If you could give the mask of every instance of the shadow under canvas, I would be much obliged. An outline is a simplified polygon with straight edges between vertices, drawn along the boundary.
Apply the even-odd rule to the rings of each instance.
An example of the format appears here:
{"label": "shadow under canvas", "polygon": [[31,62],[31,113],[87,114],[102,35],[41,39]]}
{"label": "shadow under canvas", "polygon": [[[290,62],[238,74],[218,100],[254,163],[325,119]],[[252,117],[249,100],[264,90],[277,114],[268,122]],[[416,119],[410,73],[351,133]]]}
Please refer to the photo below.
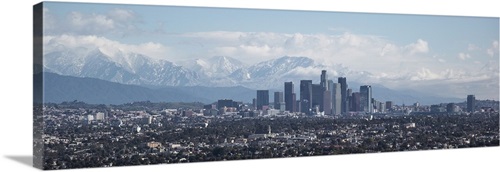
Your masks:
{"label": "shadow under canvas", "polygon": [[13,160],[25,165],[32,167],[33,165],[33,156],[25,155],[6,155],[5,157],[9,159]]}

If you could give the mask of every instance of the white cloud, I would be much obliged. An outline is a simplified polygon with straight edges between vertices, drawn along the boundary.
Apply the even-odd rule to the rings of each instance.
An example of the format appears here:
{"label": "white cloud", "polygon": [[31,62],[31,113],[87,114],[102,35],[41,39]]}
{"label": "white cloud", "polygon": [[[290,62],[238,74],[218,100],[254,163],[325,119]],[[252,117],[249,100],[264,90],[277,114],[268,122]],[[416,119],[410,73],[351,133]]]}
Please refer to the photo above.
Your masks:
{"label": "white cloud", "polygon": [[[317,76],[318,74],[319,72],[320,74],[322,69],[314,67],[305,67],[307,68],[302,67],[298,67],[287,73],[290,75],[296,76],[296,78],[304,78],[313,76]],[[328,72],[332,73],[336,73],[336,72],[332,70],[328,70]]]}
{"label": "white cloud", "polygon": [[[382,84],[388,87],[398,89],[410,89],[423,90],[432,85],[447,88],[451,85],[462,86],[476,82],[483,82],[498,81],[498,61],[493,61],[481,69],[480,65],[468,65],[464,67],[454,58],[465,59],[471,58],[471,54],[465,53],[453,54],[449,56],[443,55],[428,54],[430,50],[428,42],[418,38],[416,42],[405,45],[398,44],[377,36],[346,33],[338,35],[318,34],[305,34],[297,33],[293,34],[262,32],[238,32],[219,31],[215,32],[207,32],[187,33],[173,36],[177,41],[170,41],[187,43],[181,48],[193,47],[194,43],[201,46],[198,58],[223,55],[232,57],[250,64],[287,55],[292,56],[304,56],[314,59],[317,64],[325,66],[320,68],[298,68],[289,72],[289,76],[317,76],[321,69],[327,69],[332,76],[348,76],[353,81],[375,84]],[[98,48],[106,54],[112,56],[118,51],[139,53],[156,58],[163,58],[168,57],[170,61],[186,60],[186,53],[177,53],[184,56],[172,56],[173,51],[180,51],[174,44],[168,46],[153,42],[148,42],[137,44],[127,44],[97,36],[77,36],[69,34],[65,34],[58,36],[48,36],[44,37],[45,52],[61,49],[84,47],[89,49]],[[349,70],[343,69],[341,65],[348,66]],[[495,41],[491,48],[495,48]]]}
{"label": "white cloud", "polygon": [[240,32],[235,32],[219,31],[215,31],[213,32],[201,32],[187,33],[181,34],[178,36],[189,38],[193,38],[200,42],[210,42],[210,44],[221,45],[234,44],[240,41],[240,36],[241,36],[246,33]]}
{"label": "white cloud", "polygon": [[160,59],[165,58],[169,50],[169,48],[161,44],[152,42],[147,42],[139,44],[125,44],[102,37],[96,36],[84,36],[64,35],[59,36],[44,36],[44,53],[47,53],[55,51],[62,51],[66,50],[79,49],[83,48],[89,50],[98,49],[108,56],[113,57],[118,53],[136,53],[145,55],[153,58]]}
{"label": "white cloud", "polygon": [[379,55],[382,56],[384,56],[389,53],[394,53],[398,51],[398,47],[396,45],[388,43],[388,44],[385,45],[382,49]]}
{"label": "white cloud", "polygon": [[106,13],[93,13],[89,14],[75,11],[68,12],[64,17],[53,15],[50,11],[50,9],[44,8],[44,29],[45,34],[54,35],[68,34],[85,35],[97,35],[110,33],[113,34],[117,34],[121,36],[132,33],[138,34],[140,30],[136,25],[140,20],[138,16],[133,11],[122,9],[114,9]]}
{"label": "white cloud", "polygon": [[[316,49],[320,49],[329,46],[330,42],[324,35],[289,34],[270,33],[262,32],[234,32],[218,31],[216,32],[203,32],[182,34],[181,36],[189,38],[195,41],[199,42],[203,45],[212,46],[210,56],[222,55],[231,56],[243,59],[249,63],[254,63],[282,56],[288,55],[305,56]],[[313,47],[315,49],[309,49]]]}
{"label": "white cloud", "polygon": [[136,14],[131,10],[121,9],[117,8],[112,10],[108,13],[109,18],[112,18],[113,20],[120,21],[125,21],[136,20],[138,19]]}
{"label": "white cloud", "polygon": [[68,23],[71,28],[72,31],[77,30],[82,31],[86,33],[90,32],[91,33],[109,30],[114,28],[115,26],[114,20],[104,15],[93,14],[89,15],[85,15],[79,12],[71,12],[68,16]]}
{"label": "white cloud", "polygon": [[420,70],[415,73],[417,74],[413,76],[409,79],[413,81],[418,80],[431,80],[442,79],[443,77],[438,74],[431,71],[430,69],[426,68],[421,68]]}
{"label": "white cloud", "polygon": [[424,53],[430,52],[429,51],[428,43],[425,41],[421,39],[418,39],[416,43],[411,43],[413,44],[408,45],[405,47],[409,54]]}
{"label": "white cloud", "polygon": [[[228,56],[236,58],[249,65],[283,56],[305,56],[313,59],[318,63],[327,66],[331,66],[337,64],[343,64],[353,70],[360,71],[368,71],[374,73],[378,73],[382,72],[399,74],[404,70],[417,70],[420,64],[433,63],[438,60],[426,55],[429,50],[429,44],[425,41],[417,38],[416,42],[405,45],[399,45],[378,36],[348,33],[329,35],[331,34],[310,34],[296,33],[292,34],[284,33],[262,32],[244,32],[215,31],[211,32],[204,32],[184,33],[176,37],[187,42],[182,43],[203,45],[205,53],[200,55],[208,57],[213,56]],[[434,66],[439,66],[437,62]],[[443,62],[444,58],[439,61]]]}
{"label": "white cloud", "polygon": [[[419,91],[423,93],[447,97],[461,97],[473,93],[480,97],[494,99],[498,99],[498,85],[499,79],[498,64],[489,64],[497,67],[491,67],[487,66],[483,68],[486,70],[470,72],[470,70],[453,68],[451,66],[447,66],[447,68],[437,68],[421,67],[420,69],[413,71],[403,72],[399,74],[391,74],[381,73],[375,76],[376,80],[367,80],[372,83],[377,83],[393,89],[403,89],[405,90],[410,89]],[[485,90],[480,93],[476,92],[479,90]]]}
{"label": "white cloud", "polygon": [[264,57],[272,56],[276,54],[280,54],[282,49],[280,48],[271,47],[268,45],[240,45],[239,48],[242,52],[250,56],[258,57],[259,56],[266,56]]}
{"label": "white cloud", "polygon": [[[475,65],[468,65],[468,67],[463,67],[460,63],[447,59],[447,55],[436,55],[428,56],[417,53],[413,54],[406,48],[419,44],[423,45],[421,40],[408,45],[397,45],[391,42],[377,37],[356,35],[333,35],[284,34],[283,37],[287,38],[286,44],[270,44],[274,41],[259,40],[269,44],[253,47],[254,48],[259,47],[255,54],[268,55],[263,52],[271,52],[271,47],[282,47],[283,53],[290,54],[300,52],[304,56],[314,58],[317,64],[325,66],[313,68],[298,68],[293,70],[288,73],[293,78],[309,78],[317,76],[321,69],[327,69],[331,77],[348,76],[351,81],[370,84],[381,84],[390,88],[397,89],[413,89],[432,94],[437,90],[431,88],[438,87],[446,90],[439,93],[441,95],[446,97],[459,95],[466,95],[475,90],[468,87],[468,85],[480,83],[488,83],[498,81],[498,77],[494,74],[499,72],[494,62],[490,62],[490,66],[485,66],[483,71],[477,71],[482,67]],[[349,67],[349,70],[340,68],[334,64],[342,64]],[[463,53],[460,55],[464,58],[471,58],[471,54]],[[248,41],[255,45],[260,45],[259,43]],[[237,46],[231,51],[239,51]],[[484,87],[479,86],[474,89],[480,89]],[[353,42],[347,41],[351,38]],[[242,37],[246,36],[243,32]]]}
{"label": "white cloud", "polygon": [[468,44],[468,51],[473,51],[481,49],[477,46],[473,44]]}
{"label": "white cloud", "polygon": [[487,54],[491,57],[492,57],[496,54],[498,54],[499,50],[499,43],[496,39],[494,42],[493,40],[491,47],[487,49]]}
{"label": "white cloud", "polygon": [[470,54],[466,53],[459,53],[458,56],[459,59],[462,60],[468,59],[471,58]]}
{"label": "white cloud", "polygon": [[[484,80],[490,80],[494,79],[495,75],[486,71],[481,73],[471,73],[461,69],[454,69],[450,68],[440,69],[431,69],[424,67],[408,75],[411,75],[410,80],[415,81],[428,81],[433,80],[438,81],[443,83],[440,84],[448,84],[455,83],[453,84],[462,83],[466,83]],[[495,71],[492,68],[491,71]]]}
{"label": "white cloud", "polygon": [[46,30],[52,30],[56,24],[56,20],[55,18],[51,13],[51,12],[48,8],[44,7],[43,10],[43,29]]}
{"label": "white cloud", "polygon": [[340,37],[339,36],[339,40],[338,40],[341,45],[345,45],[353,47],[359,47],[365,45],[369,43],[367,39],[363,39],[361,36],[355,35],[348,33],[346,33]]}

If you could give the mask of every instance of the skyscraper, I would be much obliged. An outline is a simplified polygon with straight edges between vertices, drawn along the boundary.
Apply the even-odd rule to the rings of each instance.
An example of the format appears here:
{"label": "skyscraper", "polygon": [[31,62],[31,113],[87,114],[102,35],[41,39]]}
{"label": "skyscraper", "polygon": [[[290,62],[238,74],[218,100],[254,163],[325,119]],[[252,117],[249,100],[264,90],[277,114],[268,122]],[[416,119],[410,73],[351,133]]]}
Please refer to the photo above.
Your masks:
{"label": "skyscraper", "polygon": [[258,111],[259,110],[263,110],[264,105],[265,106],[269,106],[269,90],[257,90],[257,95],[256,102]]}
{"label": "skyscraper", "polygon": [[355,92],[353,93],[352,94],[352,95],[350,99],[351,103],[349,104],[351,105],[350,110],[354,112],[358,112],[361,111],[360,106],[360,100],[361,94],[359,92]]}
{"label": "skyscraper", "polygon": [[322,70],[321,76],[320,79],[320,84],[322,92],[321,97],[320,111],[324,112],[325,115],[330,115],[332,112],[332,94],[330,89],[328,79],[327,72],[326,70]]}
{"label": "skyscraper", "polygon": [[309,114],[310,110],[312,107],[312,80],[301,80],[300,85],[300,108],[301,112],[308,114]]}
{"label": "skyscraper", "polygon": [[386,106],[385,102],[379,102],[379,104],[377,108],[378,108],[378,112],[381,113],[385,113],[386,111],[386,109],[385,104]]}
{"label": "skyscraper", "polygon": [[347,104],[347,86],[348,88],[347,82],[345,77],[339,77],[338,80],[339,85],[340,83],[341,91],[341,113],[346,113],[348,109]]}
{"label": "skyscraper", "polygon": [[[274,92],[274,109],[282,110],[286,110],[284,108],[284,97],[283,92]],[[283,107],[283,108],[281,107],[282,105]]]}
{"label": "skyscraper", "polygon": [[328,77],[326,73],[327,72],[326,70],[322,70],[322,71],[320,79],[320,84],[324,91],[330,90],[329,89],[328,85],[329,83],[327,81]]}
{"label": "skyscraper", "polygon": [[293,93],[292,96],[293,103],[292,104],[293,107],[291,112],[297,112],[301,110],[299,110],[300,104],[301,103],[297,103],[296,93]]}
{"label": "skyscraper", "polygon": [[[295,112],[302,112],[301,105],[302,102],[300,100],[296,100],[295,105]],[[296,96],[295,94],[294,96]]]}
{"label": "skyscraper", "polygon": [[369,85],[362,85],[364,86],[360,86],[360,107],[361,111],[368,113],[373,113],[372,98],[372,87]]}
{"label": "skyscraper", "polygon": [[475,100],[476,102],[475,98],[475,95],[468,95],[467,98],[467,111],[470,112],[475,112],[475,103],[476,105]]}
{"label": "skyscraper", "polygon": [[389,111],[392,109],[393,102],[391,101],[386,101],[386,110]]}
{"label": "skyscraper", "polygon": [[332,113],[332,96],[331,91],[328,90],[323,92],[323,101],[322,99],[323,104],[322,105],[324,114],[327,115],[331,115]]}
{"label": "skyscraper", "polygon": [[295,103],[296,99],[295,101],[294,85],[293,82],[285,82],[284,86],[284,90],[285,108],[286,111],[292,112],[296,111]]}
{"label": "skyscraper", "polygon": [[346,112],[349,112],[351,110],[352,112],[351,107],[352,107],[351,103],[352,103],[351,99],[353,94],[352,89],[348,88],[346,92]]}
{"label": "skyscraper", "polygon": [[312,107],[319,107],[319,111],[323,111],[323,92],[324,94],[323,87],[319,84],[312,84]]}
{"label": "skyscraper", "polygon": [[331,80],[329,80],[329,85],[328,85],[330,89],[329,89],[331,93],[332,113],[336,115],[341,114],[341,88],[340,84],[336,83],[335,83]]}

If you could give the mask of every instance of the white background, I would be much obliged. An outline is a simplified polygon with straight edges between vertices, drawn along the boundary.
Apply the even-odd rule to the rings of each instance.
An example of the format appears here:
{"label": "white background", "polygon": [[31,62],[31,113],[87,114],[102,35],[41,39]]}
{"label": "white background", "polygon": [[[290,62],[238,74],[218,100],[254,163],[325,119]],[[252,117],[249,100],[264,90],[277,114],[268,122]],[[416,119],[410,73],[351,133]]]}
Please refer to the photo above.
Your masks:
{"label": "white background", "polygon": [[[25,0],[19,1],[4,2],[1,7],[0,52],[0,84],[0,128],[0,171],[36,171],[31,166],[32,142],[32,6],[40,1]],[[118,171],[122,172],[143,170],[152,171],[311,171],[334,171],[338,170],[361,171],[492,171],[498,170],[500,147],[480,148],[449,150],[407,152],[394,153],[366,154],[310,157],[296,158],[218,162],[193,163],[127,167],[101,168],[86,169],[77,171]],[[325,11],[371,12],[417,14],[457,15],[462,16],[484,16],[499,17],[500,11],[495,1],[481,0],[459,0],[421,0],[408,2],[404,0],[356,0],[346,1],[336,0],[332,1],[312,0],[242,0],[238,1],[230,0],[165,0],[158,2],[151,0],[104,0],[100,1],[90,0],[88,2],[101,2],[139,4],[181,5],[194,6],[231,7],[277,9],[320,10]]]}

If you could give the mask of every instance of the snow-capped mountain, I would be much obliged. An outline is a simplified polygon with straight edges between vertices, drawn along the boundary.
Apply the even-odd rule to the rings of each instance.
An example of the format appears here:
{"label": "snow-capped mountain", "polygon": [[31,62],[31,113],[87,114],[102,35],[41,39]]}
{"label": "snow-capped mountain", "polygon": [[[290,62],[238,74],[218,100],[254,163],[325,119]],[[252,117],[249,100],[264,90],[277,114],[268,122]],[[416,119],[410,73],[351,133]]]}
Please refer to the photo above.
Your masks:
{"label": "snow-capped mountain", "polygon": [[[170,86],[194,86],[199,85],[216,87],[243,86],[254,89],[274,88],[279,86],[275,83],[280,83],[292,80],[317,78],[319,73],[327,67],[316,64],[312,59],[305,57],[292,57],[286,56],[258,63],[247,67],[240,61],[233,58],[222,56],[218,56],[181,62],[181,66],[165,60],[154,59],[141,54],[118,52],[111,56],[104,53],[98,49],[89,50],[82,48],[72,50],[58,51],[47,53],[44,57],[44,67],[46,71],[68,76],[85,77],[95,78],[118,83],[157,87]],[[347,68],[340,66],[341,74],[350,72]]]}
{"label": "snow-capped mountain", "polygon": [[211,58],[203,59],[199,59],[195,60],[194,66],[190,69],[192,69],[209,77],[219,78],[220,77],[225,77],[237,70],[244,68],[245,68],[245,65],[240,61],[230,57],[222,56],[216,56]]}
{"label": "snow-capped mountain", "polygon": [[98,49],[90,50],[79,49],[57,52],[52,52],[44,55],[44,68],[48,71],[63,75],[82,77],[87,77],[96,78],[118,83],[139,85],[158,86],[181,86],[198,85],[201,79],[197,73],[186,69],[181,66],[174,65],[173,63],[165,60],[156,60],[143,55],[132,53],[117,53],[112,57],[103,53]]}
{"label": "snow-capped mountain", "polygon": [[83,49],[80,49],[73,51],[53,52],[49,53],[44,56],[44,66],[48,71],[64,75],[81,77],[85,77],[96,78],[110,81],[115,82],[133,84],[139,84],[139,77],[123,68],[119,64],[114,62],[107,56],[97,49],[88,51],[86,51]]}
{"label": "snow-capped mountain", "polygon": [[[190,65],[181,66],[165,60],[154,59],[141,54],[129,53],[117,53],[112,56],[107,55],[98,49],[90,50],[80,49],[52,52],[44,54],[44,71],[69,76],[94,78],[117,83],[169,89],[178,90],[185,87],[167,87],[170,86],[193,86],[183,91],[198,95],[204,95],[208,102],[220,98],[231,98],[243,100],[248,100],[253,96],[256,89],[266,89],[276,91],[282,91],[284,82],[291,81],[298,84],[302,80],[311,80],[315,83],[319,83],[321,70],[327,70],[329,78],[335,81],[338,76],[349,76],[348,82],[350,88],[356,89],[363,84],[375,85],[377,92],[373,94],[384,100],[398,100],[411,102],[416,101],[432,103],[439,101],[443,103],[452,99],[440,99],[430,96],[419,97],[408,95],[404,92],[393,91],[382,86],[377,86],[372,73],[361,71],[353,71],[339,64],[319,64],[312,59],[305,57],[282,57],[262,62],[246,67],[240,61],[227,57],[215,57],[204,59],[198,59]],[[229,95],[228,88],[246,88],[238,89]],[[91,87],[95,89],[115,89],[111,87]],[[76,86],[69,84],[69,91]],[[172,96],[175,91],[170,91],[167,95]],[[172,101],[183,101],[180,99],[172,99]],[[194,87],[197,91],[191,91]],[[213,88],[212,90],[201,88]],[[148,92],[139,90],[138,92]]]}
{"label": "snow-capped mountain", "polygon": [[301,67],[311,67],[315,66],[314,62],[315,61],[311,59],[306,57],[293,57],[286,56],[279,58],[261,62],[248,68],[248,72],[250,73],[250,77],[253,78],[266,78],[270,76],[281,76],[287,73],[296,68]]}
{"label": "snow-capped mountain", "polygon": [[305,57],[293,57],[285,56],[280,58],[279,58],[261,62],[248,67],[249,68],[242,68],[230,74],[228,77],[235,81],[238,81],[239,84],[247,87],[256,89],[273,88],[278,87],[277,83],[285,82],[289,77],[285,77],[292,71],[297,68],[314,67],[316,66],[313,60],[309,58]]}
{"label": "snow-capped mountain", "polygon": [[[240,61],[229,57],[222,56],[210,57],[212,58],[197,59],[193,61],[184,61],[179,63],[189,69],[197,72],[202,76],[206,77],[205,85],[217,87],[224,86],[243,86],[254,89],[258,89],[273,88],[279,85],[275,83],[280,83],[288,80],[305,79],[310,76],[316,76],[321,70],[325,68],[324,66],[315,64],[314,60],[306,57],[292,57],[286,56],[261,62],[247,67]],[[313,70],[319,71],[319,72],[305,76],[301,73],[300,69]]]}
{"label": "snow-capped mountain", "polygon": [[230,57],[224,56],[213,56],[215,57],[203,58],[193,60],[179,61],[175,63],[185,68],[198,73],[204,82],[203,83],[204,86],[224,87],[231,86],[235,86],[239,85],[239,80],[235,80],[229,77],[228,76],[238,70],[245,69],[246,67],[242,62],[236,59]]}

